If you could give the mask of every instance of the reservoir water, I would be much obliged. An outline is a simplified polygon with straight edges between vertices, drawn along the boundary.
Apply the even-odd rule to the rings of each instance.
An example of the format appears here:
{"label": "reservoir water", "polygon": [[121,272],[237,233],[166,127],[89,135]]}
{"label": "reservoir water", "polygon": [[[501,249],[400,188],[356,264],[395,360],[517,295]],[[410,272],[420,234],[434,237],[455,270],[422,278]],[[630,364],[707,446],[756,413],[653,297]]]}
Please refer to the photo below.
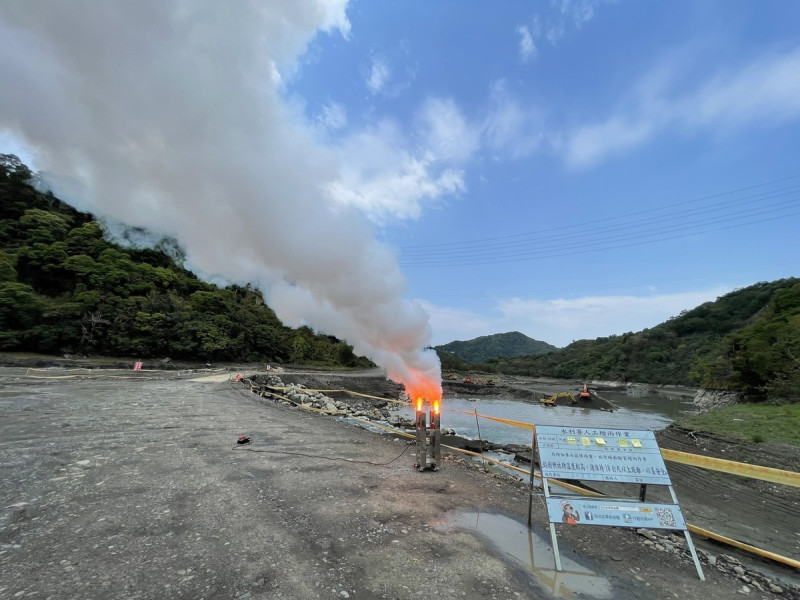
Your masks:
{"label": "reservoir water", "polygon": [[[457,435],[477,439],[479,434],[474,411],[481,415],[535,424],[646,430],[656,431],[666,427],[678,418],[696,413],[690,395],[669,395],[662,393],[649,393],[635,396],[620,392],[602,392],[602,397],[619,407],[612,412],[586,408],[567,406],[546,407],[535,403],[509,399],[451,398],[442,402],[441,427],[454,429]],[[479,417],[480,438],[496,443],[529,445],[531,441],[531,431]],[[402,416],[414,419],[413,409],[404,407],[399,411]]]}

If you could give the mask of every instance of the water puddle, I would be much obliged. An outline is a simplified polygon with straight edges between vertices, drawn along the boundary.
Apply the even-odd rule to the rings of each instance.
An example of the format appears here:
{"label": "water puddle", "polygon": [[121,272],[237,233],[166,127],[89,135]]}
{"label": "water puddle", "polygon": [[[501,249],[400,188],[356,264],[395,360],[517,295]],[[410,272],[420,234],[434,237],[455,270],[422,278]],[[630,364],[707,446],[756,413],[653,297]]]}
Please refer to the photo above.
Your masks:
{"label": "water puddle", "polygon": [[613,591],[610,583],[607,579],[588,569],[561,553],[562,571],[556,571],[552,548],[549,539],[543,538],[515,520],[505,516],[497,514],[474,512],[447,514],[443,520],[434,526],[436,531],[447,533],[457,529],[474,532],[486,539],[507,558],[510,558],[531,572],[543,588],[550,590],[556,598],[568,598],[578,595],[599,599],[614,598]]}

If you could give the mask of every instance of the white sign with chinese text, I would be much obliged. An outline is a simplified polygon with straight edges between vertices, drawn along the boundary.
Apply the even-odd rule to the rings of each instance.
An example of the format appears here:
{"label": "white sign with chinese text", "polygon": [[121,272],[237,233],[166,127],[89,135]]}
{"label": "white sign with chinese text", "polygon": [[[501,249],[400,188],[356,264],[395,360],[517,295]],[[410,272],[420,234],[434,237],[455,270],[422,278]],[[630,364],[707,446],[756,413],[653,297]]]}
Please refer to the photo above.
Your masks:
{"label": "white sign with chinese text", "polygon": [[653,431],[536,425],[536,433],[541,471],[544,478],[585,480],[663,485],[672,485]]}

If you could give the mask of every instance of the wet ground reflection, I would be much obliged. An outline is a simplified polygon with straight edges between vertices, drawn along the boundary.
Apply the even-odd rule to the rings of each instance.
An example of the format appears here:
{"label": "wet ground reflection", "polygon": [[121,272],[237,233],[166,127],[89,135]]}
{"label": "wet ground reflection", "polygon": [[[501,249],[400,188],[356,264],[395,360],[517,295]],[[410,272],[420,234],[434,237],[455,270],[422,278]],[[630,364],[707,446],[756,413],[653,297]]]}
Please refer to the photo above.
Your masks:
{"label": "wet ground reflection", "polygon": [[445,533],[458,529],[474,532],[486,539],[506,557],[510,558],[531,571],[539,583],[559,598],[569,598],[576,594],[599,599],[613,598],[613,591],[610,582],[605,578],[561,554],[562,571],[556,571],[552,548],[549,541],[515,520],[499,514],[472,512],[461,512],[447,515],[434,526],[437,531]]}

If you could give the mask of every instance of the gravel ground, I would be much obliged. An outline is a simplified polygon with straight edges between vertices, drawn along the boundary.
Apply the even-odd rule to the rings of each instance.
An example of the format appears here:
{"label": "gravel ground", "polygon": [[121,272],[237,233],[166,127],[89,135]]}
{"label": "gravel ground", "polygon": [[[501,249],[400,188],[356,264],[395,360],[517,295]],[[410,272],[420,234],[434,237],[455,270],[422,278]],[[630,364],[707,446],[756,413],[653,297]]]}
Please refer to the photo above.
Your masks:
{"label": "gravel ground", "polygon": [[[555,574],[541,501],[534,499],[534,524],[524,557],[518,545],[528,509],[525,483],[486,473],[458,457],[447,457],[441,471],[419,473],[412,467],[414,447],[401,440],[260,399],[242,385],[211,380],[193,381],[177,374],[63,379],[31,379],[22,368],[0,370],[0,598],[237,598],[241,599],[378,598],[505,599],[566,597],[727,599],[742,593],[753,598],[797,597],[788,589],[778,596],[748,584],[736,573],[705,565],[706,581],[701,583],[691,562],[679,553],[625,528],[559,527],[559,545],[569,572]],[[468,526],[475,515],[491,525],[488,530]],[[240,447],[235,441],[245,432],[253,443]]]}

